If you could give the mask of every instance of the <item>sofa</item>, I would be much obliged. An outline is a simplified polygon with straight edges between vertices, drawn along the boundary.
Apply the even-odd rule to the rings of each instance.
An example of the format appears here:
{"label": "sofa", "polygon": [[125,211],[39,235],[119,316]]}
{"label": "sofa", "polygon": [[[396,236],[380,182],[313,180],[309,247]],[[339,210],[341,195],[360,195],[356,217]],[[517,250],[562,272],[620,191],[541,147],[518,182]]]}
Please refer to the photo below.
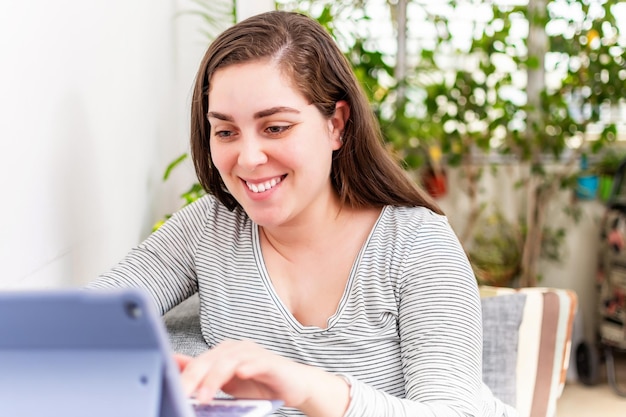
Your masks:
{"label": "sofa", "polygon": [[576,293],[570,290],[538,287],[515,289],[482,286],[480,290],[483,312],[483,380],[499,398],[515,406],[521,417],[555,417],[557,403],[565,385],[570,359],[573,326],[578,303]]}
{"label": "sofa", "polygon": [[[565,384],[570,352],[574,317],[577,306],[577,295],[571,290],[547,288],[526,288],[518,289],[481,286],[480,290],[483,313],[483,380],[498,398],[516,407],[520,417],[554,417],[557,403]],[[196,294],[163,316],[173,350],[180,353],[195,356],[209,348],[200,333],[199,302]]]}

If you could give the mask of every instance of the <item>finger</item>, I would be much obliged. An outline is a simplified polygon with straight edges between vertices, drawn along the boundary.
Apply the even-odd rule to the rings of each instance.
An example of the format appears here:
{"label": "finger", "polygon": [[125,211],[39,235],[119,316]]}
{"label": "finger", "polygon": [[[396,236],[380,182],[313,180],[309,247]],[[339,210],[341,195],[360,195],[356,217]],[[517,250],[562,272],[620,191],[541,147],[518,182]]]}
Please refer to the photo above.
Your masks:
{"label": "finger", "polygon": [[211,360],[210,368],[205,368],[204,374],[201,380],[196,387],[196,398],[202,402],[211,400],[218,389],[224,389],[227,385],[237,390],[241,387],[241,381],[237,376],[238,370],[249,358],[257,355],[259,351],[259,347],[254,343],[247,341],[237,341],[227,340],[212,348],[210,352],[201,359],[204,361]]}
{"label": "finger", "polygon": [[195,358],[191,358],[189,362],[185,364],[184,368],[181,373],[181,380],[184,392],[189,396],[195,395],[197,399],[197,392],[205,377],[210,371],[213,365],[213,358],[210,350]]}
{"label": "finger", "polygon": [[251,359],[256,360],[266,352],[253,342],[245,341],[232,341],[228,340],[221,343],[189,362],[181,374],[185,391],[189,395],[194,394],[198,401],[203,402],[211,400],[219,388],[229,386],[239,390],[243,381],[237,376],[239,367]]}
{"label": "finger", "polygon": [[174,360],[176,363],[180,371],[182,372],[185,368],[193,359],[193,357],[181,354],[175,353],[173,355]]}
{"label": "finger", "polygon": [[220,355],[219,359],[212,363],[210,369],[206,372],[196,388],[196,393],[197,399],[201,402],[209,401],[214,397],[217,390],[223,387],[236,378],[236,372],[239,365],[239,361],[238,358],[231,358]]}

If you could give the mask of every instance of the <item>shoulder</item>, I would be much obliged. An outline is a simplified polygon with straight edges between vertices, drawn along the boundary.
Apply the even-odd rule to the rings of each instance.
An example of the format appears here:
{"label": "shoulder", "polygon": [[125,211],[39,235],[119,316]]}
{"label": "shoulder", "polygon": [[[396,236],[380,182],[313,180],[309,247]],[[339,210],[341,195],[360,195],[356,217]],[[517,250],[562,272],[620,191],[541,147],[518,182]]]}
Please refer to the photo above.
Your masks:
{"label": "shoulder", "polygon": [[[212,195],[208,194],[180,209],[172,215],[168,222],[174,222],[183,225],[192,225],[195,227],[203,226],[213,228],[224,228],[229,229],[238,225],[242,227],[250,221],[248,217],[242,209],[238,208],[231,211]],[[239,227],[234,228],[239,229]]]}
{"label": "shoulder", "polygon": [[219,206],[223,206],[213,195],[207,194],[187,205],[186,205],[175,212],[172,217],[179,217],[183,216],[196,215],[202,213],[206,213],[214,211],[219,210]]}
{"label": "shoulder", "polygon": [[409,207],[387,206],[384,209],[379,221],[383,229],[401,235],[407,235],[413,238],[433,233],[437,234],[441,233],[446,234],[452,233],[447,217],[436,213],[425,207]]}
{"label": "shoulder", "polygon": [[450,225],[446,216],[435,213],[425,207],[398,207],[386,206],[381,216],[379,228],[380,237],[385,246],[390,247],[400,270],[417,272],[418,271],[437,270],[445,265],[448,271],[454,266],[460,268],[466,273],[468,269],[468,261],[464,250],[456,234]]}

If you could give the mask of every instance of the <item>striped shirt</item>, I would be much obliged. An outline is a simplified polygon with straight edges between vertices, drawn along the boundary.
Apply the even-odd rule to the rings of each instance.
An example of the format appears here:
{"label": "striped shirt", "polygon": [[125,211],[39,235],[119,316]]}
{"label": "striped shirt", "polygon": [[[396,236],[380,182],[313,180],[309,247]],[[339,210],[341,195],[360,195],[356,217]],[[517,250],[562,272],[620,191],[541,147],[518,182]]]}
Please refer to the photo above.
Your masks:
{"label": "striped shirt", "polygon": [[[460,243],[445,218],[421,207],[407,208],[388,206],[384,208],[356,260],[336,313],[328,320],[326,328],[301,325],[280,300],[273,287],[262,257],[258,228],[241,209],[230,211],[209,194],[177,212],[159,229],[134,249],[116,266],[93,283],[91,287],[138,286],[149,291],[162,314],[199,291],[202,334],[210,347],[226,339],[249,339],[282,356],[345,376],[351,384],[351,402],[346,416],[372,417],[391,416],[515,416],[516,412],[495,398],[481,381],[482,357],[481,307],[474,275]],[[282,408],[276,415],[302,415],[297,409]]]}

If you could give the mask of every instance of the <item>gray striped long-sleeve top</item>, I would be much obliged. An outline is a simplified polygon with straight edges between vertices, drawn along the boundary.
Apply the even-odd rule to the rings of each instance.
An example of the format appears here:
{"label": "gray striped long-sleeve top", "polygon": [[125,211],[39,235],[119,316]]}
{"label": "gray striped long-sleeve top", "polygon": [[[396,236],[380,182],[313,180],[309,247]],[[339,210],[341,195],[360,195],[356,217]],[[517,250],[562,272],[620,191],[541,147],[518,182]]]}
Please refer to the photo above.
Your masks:
{"label": "gray striped long-sleeve top", "polygon": [[[284,306],[274,290],[261,253],[258,228],[241,210],[229,211],[210,194],[177,212],[163,226],[130,252],[121,262],[89,286],[94,287],[132,286],[145,288],[151,293],[159,310],[164,313],[194,293],[199,291],[202,334],[210,347],[225,339],[250,339],[272,351],[298,362],[309,364],[346,377],[351,383],[351,402],[346,417],[421,416],[515,416],[514,410],[495,399],[481,381],[482,345],[481,308],[475,279],[465,254],[446,219],[424,208],[385,207],[354,264],[345,291],[335,314],[329,318],[326,328],[301,325]],[[276,415],[302,415],[296,410],[283,408]]]}

